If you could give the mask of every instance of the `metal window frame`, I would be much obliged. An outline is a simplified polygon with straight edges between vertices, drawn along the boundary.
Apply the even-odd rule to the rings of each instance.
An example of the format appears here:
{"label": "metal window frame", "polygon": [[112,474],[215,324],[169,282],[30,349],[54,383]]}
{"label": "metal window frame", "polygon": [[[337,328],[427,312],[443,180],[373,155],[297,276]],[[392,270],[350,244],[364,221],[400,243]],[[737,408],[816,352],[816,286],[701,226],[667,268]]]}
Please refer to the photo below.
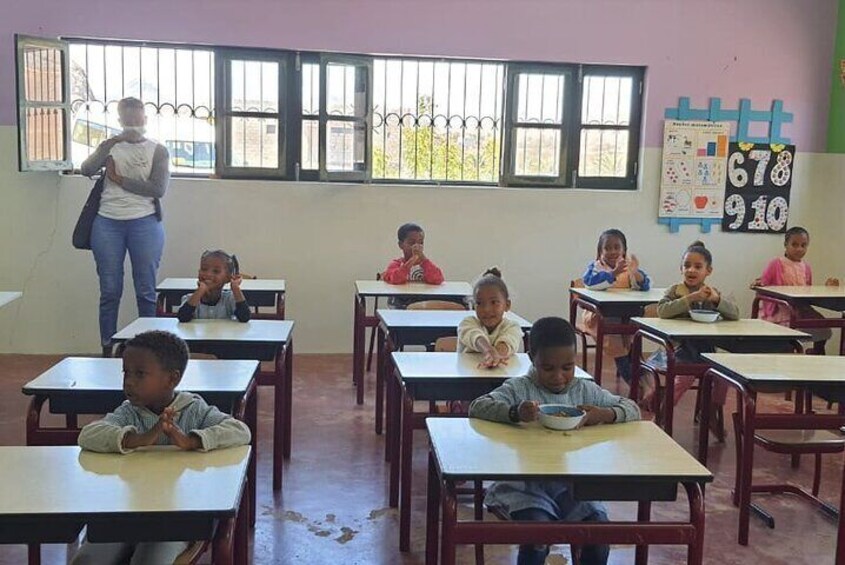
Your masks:
{"label": "metal window frame", "polygon": [[[216,101],[215,144],[216,157],[215,172],[221,178],[244,179],[261,179],[286,180],[292,178],[293,168],[289,164],[290,151],[288,146],[289,134],[291,77],[298,74],[292,71],[295,61],[295,52],[278,50],[228,48],[215,48],[215,97]],[[276,112],[233,111],[231,105],[231,62],[237,60],[278,63],[278,108]],[[232,127],[231,122],[234,117],[274,118],[278,121],[277,134],[277,168],[248,167],[231,166],[232,148],[229,137]]]}
{"label": "metal window frame", "polygon": [[[501,158],[502,168],[500,175],[500,185],[511,187],[543,187],[566,188],[571,186],[572,154],[572,124],[577,106],[576,99],[577,65],[569,64],[555,64],[516,62],[510,62],[506,64],[505,91],[505,114],[503,128],[503,154]],[[518,75],[538,73],[565,75],[563,92],[562,115],[561,124],[538,124],[517,122],[516,117],[520,100],[517,85]],[[557,177],[533,175],[516,175],[515,161],[516,157],[515,128],[552,129],[560,131],[561,135],[559,155],[559,172]]]}
{"label": "metal window frame", "polygon": [[[62,40],[15,34],[16,63],[16,101],[18,112],[18,170],[22,172],[43,171],[67,171],[73,168],[70,152],[71,143],[70,118],[71,110],[70,106],[69,67],[69,56],[68,43]],[[61,103],[28,101],[26,97],[26,84],[24,54],[25,49],[32,46],[58,50],[61,55],[61,91],[63,100]],[[63,114],[62,159],[30,161],[28,157],[27,142],[29,134],[26,117],[27,110],[31,108],[59,109]]]}
{"label": "metal window frame", "polygon": [[[373,119],[372,97],[373,81],[373,56],[351,55],[329,53],[320,53],[320,98],[319,121],[319,181],[366,182],[371,180],[372,175]],[[327,67],[331,64],[350,65],[364,67],[367,73],[365,95],[365,103],[366,113],[363,118],[359,117],[330,116],[327,112]],[[326,165],[328,146],[327,124],[330,119],[334,121],[341,121],[350,122],[354,124],[363,123],[366,133],[364,163],[364,171],[328,171]]]}
{"label": "metal window frame", "polygon": [[[613,189],[636,190],[639,173],[639,155],[641,143],[645,67],[601,65],[582,65],[579,74],[579,84],[580,92],[577,97],[578,105],[575,117],[576,128],[574,130],[573,172],[574,186],[592,189]],[[630,120],[628,126],[609,126],[582,124],[583,78],[591,75],[614,77],[632,77],[634,85],[631,98]],[[599,130],[628,131],[628,159],[625,177],[579,176],[580,157],[580,139],[583,130]]]}

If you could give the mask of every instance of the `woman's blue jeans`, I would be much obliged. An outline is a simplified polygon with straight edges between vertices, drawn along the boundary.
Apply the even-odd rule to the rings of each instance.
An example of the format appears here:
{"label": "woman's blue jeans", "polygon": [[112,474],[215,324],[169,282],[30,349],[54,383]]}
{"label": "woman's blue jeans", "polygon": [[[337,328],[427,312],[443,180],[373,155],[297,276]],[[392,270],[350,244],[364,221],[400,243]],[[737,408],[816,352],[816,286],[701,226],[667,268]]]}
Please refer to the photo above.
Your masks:
{"label": "woman's blue jeans", "polygon": [[134,286],[139,317],[154,317],[156,312],[156,277],[163,250],[165,236],[163,225],[154,215],[132,220],[112,220],[98,215],[94,220],[91,237],[91,245],[97,267],[100,289],[99,322],[101,342],[104,347],[111,345],[111,337],[116,333],[119,307],[123,289],[125,256],[128,250],[131,263]]}

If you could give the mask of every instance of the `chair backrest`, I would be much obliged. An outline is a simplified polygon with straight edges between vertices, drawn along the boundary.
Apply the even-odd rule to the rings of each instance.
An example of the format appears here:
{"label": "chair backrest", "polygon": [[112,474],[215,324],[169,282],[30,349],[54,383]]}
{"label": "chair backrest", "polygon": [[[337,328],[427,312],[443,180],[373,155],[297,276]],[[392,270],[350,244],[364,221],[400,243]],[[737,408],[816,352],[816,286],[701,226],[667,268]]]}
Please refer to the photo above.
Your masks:
{"label": "chair backrest", "polygon": [[201,360],[215,360],[219,358],[215,355],[206,353],[191,352],[189,356],[191,360],[192,359]]}
{"label": "chair backrest", "polygon": [[582,278],[579,277],[579,278],[571,280],[570,285],[571,288],[585,288],[585,286]]}
{"label": "chair backrest", "polygon": [[442,337],[437,339],[434,346],[434,352],[457,352],[457,344],[458,344],[456,336],[448,336],[446,337]]}
{"label": "chair backrest", "polygon": [[411,303],[407,307],[408,310],[464,310],[468,309],[464,306],[455,302],[440,300],[427,300],[423,301]]}
{"label": "chair backrest", "polygon": [[655,318],[659,317],[657,311],[657,304],[650,304],[644,307],[643,317],[650,318]]}

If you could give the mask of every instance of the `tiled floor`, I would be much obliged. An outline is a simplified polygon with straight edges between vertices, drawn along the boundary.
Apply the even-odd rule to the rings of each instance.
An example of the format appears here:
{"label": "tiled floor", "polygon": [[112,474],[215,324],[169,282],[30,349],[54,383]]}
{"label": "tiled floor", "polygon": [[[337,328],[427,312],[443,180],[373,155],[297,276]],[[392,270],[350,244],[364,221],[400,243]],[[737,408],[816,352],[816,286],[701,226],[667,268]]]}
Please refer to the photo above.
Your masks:
{"label": "tiled floor", "polygon": [[[383,460],[383,439],[373,433],[372,374],[365,406],[356,406],[350,374],[351,356],[300,355],[295,358],[293,455],[285,471],[284,491],[277,496],[271,492],[271,395],[267,389],[260,390],[258,517],[254,537],[254,562],[288,564],[360,563],[423,564],[426,443],[421,435],[415,443],[412,551],[402,555],[398,549],[398,513],[387,506],[387,468]],[[752,518],[750,547],[741,547],[735,542],[738,513],[729,500],[734,473],[734,443],[731,436],[726,444],[712,447],[710,466],[717,479],[707,490],[705,563],[714,564],[833,564],[836,525],[803,502],[786,496],[767,499],[765,505],[777,519],[777,530],[768,530],[758,519]],[[0,444],[19,445],[24,443],[24,417],[27,400],[20,392],[20,386],[59,360],[54,356],[0,356]],[[757,449],[755,475],[759,479],[786,478],[808,485],[811,480],[811,462],[806,458],[799,470],[792,470],[787,457],[773,455]],[[695,395],[689,393],[676,412],[676,439],[691,452],[694,446],[691,411]],[[843,458],[829,455],[824,464],[822,496],[835,504],[838,500]],[[680,519],[686,515],[687,502],[682,491],[677,502],[654,504],[653,519]],[[650,552],[651,564],[685,563],[686,552],[680,547],[653,547]],[[487,547],[487,564],[515,563],[515,551],[508,546]],[[23,546],[0,546],[0,564],[24,564],[27,555]],[[44,564],[65,563],[65,546],[44,546]],[[635,520],[635,505],[611,504],[611,518]],[[611,564],[633,563],[633,548],[613,547]],[[568,563],[568,550],[558,546],[547,563]],[[765,406],[788,410],[790,406],[780,398],[766,398]],[[460,563],[474,563],[472,548],[460,548]],[[615,383],[609,374],[604,382]]]}

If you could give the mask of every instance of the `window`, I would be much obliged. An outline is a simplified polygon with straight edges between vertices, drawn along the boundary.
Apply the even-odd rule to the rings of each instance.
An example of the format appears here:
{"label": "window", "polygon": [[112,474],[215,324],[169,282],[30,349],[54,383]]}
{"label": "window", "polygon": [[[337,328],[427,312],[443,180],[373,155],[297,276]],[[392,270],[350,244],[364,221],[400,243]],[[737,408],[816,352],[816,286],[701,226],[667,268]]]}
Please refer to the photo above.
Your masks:
{"label": "window", "polygon": [[66,74],[67,64],[67,48],[62,42],[16,35],[17,53],[17,75],[19,120],[19,171],[62,170],[70,168],[67,126],[70,107],[68,97]]}
{"label": "window", "polygon": [[374,62],[373,113],[373,179],[427,182],[498,183],[499,176],[504,65],[499,63],[386,58],[376,58]]}
{"label": "window", "polygon": [[239,178],[406,183],[635,189],[638,172],[644,68],[634,67],[355,55],[261,49],[226,48],[81,39],[57,41],[26,38],[29,43],[18,42],[18,79],[22,170],[78,166],[101,142],[120,131],[115,105],[123,96],[141,97],[147,110],[149,135],[169,148],[173,173]]}
{"label": "window", "polygon": [[217,55],[220,96],[218,110],[219,117],[217,134],[225,158],[217,165],[222,176],[284,178],[287,170],[286,151],[287,103],[287,91],[290,87],[289,80],[290,55],[254,50],[218,50]]}

